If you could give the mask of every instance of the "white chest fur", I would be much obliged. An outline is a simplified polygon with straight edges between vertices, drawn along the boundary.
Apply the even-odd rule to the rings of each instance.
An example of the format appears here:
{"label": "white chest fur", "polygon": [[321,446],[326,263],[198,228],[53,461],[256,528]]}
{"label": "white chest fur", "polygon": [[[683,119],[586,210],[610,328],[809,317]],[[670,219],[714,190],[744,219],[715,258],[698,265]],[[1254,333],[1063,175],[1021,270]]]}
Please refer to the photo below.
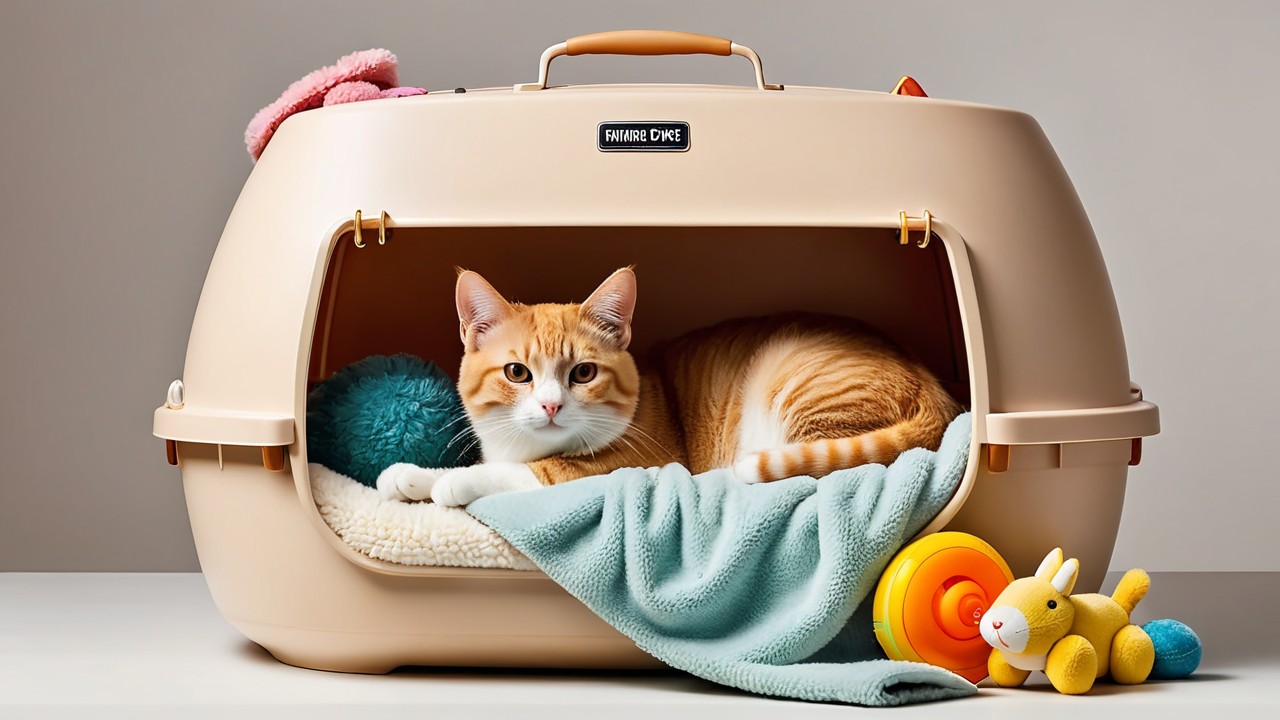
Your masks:
{"label": "white chest fur", "polygon": [[1047,663],[1047,654],[1036,655],[1018,654],[1010,653],[1002,650],[1001,653],[1005,659],[1012,667],[1028,671],[1043,671]]}
{"label": "white chest fur", "polygon": [[776,378],[794,364],[792,356],[800,345],[797,339],[786,336],[772,339],[756,351],[747,372],[742,392],[742,415],[740,420],[737,457],[741,458],[749,454],[781,447],[787,443],[787,418],[783,417],[779,406],[782,399],[786,398],[803,376],[798,376],[771,397],[770,391]]}

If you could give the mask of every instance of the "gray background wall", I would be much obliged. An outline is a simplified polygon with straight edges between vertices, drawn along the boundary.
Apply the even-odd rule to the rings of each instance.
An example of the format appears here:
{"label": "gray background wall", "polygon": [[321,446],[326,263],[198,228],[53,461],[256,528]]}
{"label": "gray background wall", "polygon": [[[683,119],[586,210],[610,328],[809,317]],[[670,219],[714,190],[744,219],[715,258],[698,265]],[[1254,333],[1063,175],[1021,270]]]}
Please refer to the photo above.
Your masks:
{"label": "gray background wall", "polygon": [[[1140,564],[1152,570],[1280,570],[1275,537],[1280,481],[1264,461],[1276,444],[1280,244],[1269,222],[1280,188],[1276,175],[1280,6],[1271,3],[787,2],[501,2],[5,2],[0,14],[0,216],[7,231],[0,257],[0,570],[196,570],[178,473],[164,463],[162,443],[150,436],[151,413],[180,369],[201,282],[226,217],[251,166],[240,141],[246,121],[290,82],[352,50],[381,46],[400,54],[402,81],[435,89],[503,85],[534,79],[538,54],[548,45],[578,33],[630,27],[686,29],[731,37],[757,49],[773,82],[888,90],[902,73],[912,73],[935,96],[1015,107],[1037,116],[1074,180],[1095,225],[1112,275],[1129,345],[1132,376],[1162,408],[1164,430],[1133,474],[1113,568]],[[683,80],[746,82],[749,72],[741,60],[570,58],[555,63],[555,82]]]}

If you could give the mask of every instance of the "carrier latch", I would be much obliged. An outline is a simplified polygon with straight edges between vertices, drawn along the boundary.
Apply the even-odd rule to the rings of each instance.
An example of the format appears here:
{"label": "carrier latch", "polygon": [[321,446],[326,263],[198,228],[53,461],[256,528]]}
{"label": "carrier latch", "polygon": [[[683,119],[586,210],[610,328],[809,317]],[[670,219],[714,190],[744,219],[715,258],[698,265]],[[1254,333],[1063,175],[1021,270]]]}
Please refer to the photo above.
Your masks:
{"label": "carrier latch", "polygon": [[[985,444],[988,471],[994,475],[1009,471],[1012,446],[1005,444]],[[1127,461],[1128,466],[1138,466],[1142,458],[1143,439],[1139,437],[1129,439],[1129,453]],[[1058,466],[1063,467],[1066,461],[1068,447],[1075,447],[1080,444],[1057,444],[1058,450]]]}
{"label": "carrier latch", "polygon": [[166,460],[170,465],[181,466],[178,442],[184,442],[216,446],[219,468],[224,468],[223,445],[260,447],[262,466],[272,472],[282,472],[286,466],[286,448],[294,442],[294,423],[290,416],[246,412],[242,413],[210,408],[189,408],[185,403],[185,385],[180,379],[172,382],[167,390],[165,403],[155,411],[153,433],[165,441]]}

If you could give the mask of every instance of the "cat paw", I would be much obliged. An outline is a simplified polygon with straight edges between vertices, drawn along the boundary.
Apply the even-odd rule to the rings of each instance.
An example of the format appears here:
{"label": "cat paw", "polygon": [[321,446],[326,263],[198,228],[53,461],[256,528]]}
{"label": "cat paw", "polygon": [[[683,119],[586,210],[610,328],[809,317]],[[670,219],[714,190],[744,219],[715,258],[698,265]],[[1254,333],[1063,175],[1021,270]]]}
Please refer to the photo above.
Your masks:
{"label": "cat paw", "polygon": [[440,471],[421,467],[408,463],[396,463],[384,470],[377,479],[377,489],[381,496],[388,500],[404,502],[414,502],[428,499],[431,495],[433,487],[440,477]]}
{"label": "cat paw", "polygon": [[735,477],[740,481],[746,484],[756,484],[766,481],[760,472],[760,463],[761,453],[751,453],[741,458],[733,465],[732,470]]}
{"label": "cat paw", "polygon": [[475,499],[474,494],[469,486],[476,484],[461,473],[455,470],[442,476],[432,489],[431,500],[438,505],[452,507],[459,507],[464,506]]}
{"label": "cat paw", "polygon": [[451,470],[443,474],[435,483],[431,491],[432,501],[441,506],[459,507],[468,505],[475,500],[489,495],[538,488],[541,484],[526,465],[514,463],[490,463]]}

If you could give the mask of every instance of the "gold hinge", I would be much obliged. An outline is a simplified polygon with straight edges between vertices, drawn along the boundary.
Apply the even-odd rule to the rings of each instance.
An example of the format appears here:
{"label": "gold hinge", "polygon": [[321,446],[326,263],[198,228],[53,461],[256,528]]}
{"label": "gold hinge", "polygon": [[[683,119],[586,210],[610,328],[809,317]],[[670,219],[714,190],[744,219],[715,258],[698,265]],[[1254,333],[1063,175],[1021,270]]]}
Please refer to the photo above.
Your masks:
{"label": "gold hinge", "polygon": [[[367,246],[364,242],[362,232],[365,221],[363,220],[361,210],[357,209],[355,213],[353,228],[354,230],[354,243],[357,248],[363,248]],[[382,211],[377,222],[378,234],[378,245],[385,245],[387,237],[387,228],[389,220],[389,216],[386,211]]]}
{"label": "gold hinge", "polygon": [[929,210],[924,210],[922,217],[908,216],[907,211],[900,211],[899,218],[900,226],[899,241],[902,246],[908,244],[910,231],[917,230],[923,231],[923,238],[916,243],[919,248],[927,248],[932,236],[932,216]]}

